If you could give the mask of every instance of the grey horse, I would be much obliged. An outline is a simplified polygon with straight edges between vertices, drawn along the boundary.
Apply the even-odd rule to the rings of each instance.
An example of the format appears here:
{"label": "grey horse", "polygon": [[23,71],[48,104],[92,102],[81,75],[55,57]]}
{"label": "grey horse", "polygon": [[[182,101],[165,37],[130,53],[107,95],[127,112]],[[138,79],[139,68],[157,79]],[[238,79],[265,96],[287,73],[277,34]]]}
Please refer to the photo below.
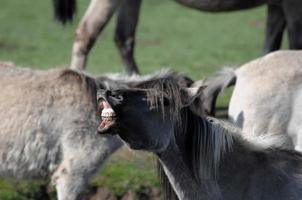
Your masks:
{"label": "grey horse", "polygon": [[0,63],[0,86],[1,90],[0,103],[0,176],[6,178],[29,179],[42,179],[51,178],[51,182],[56,188],[58,200],[76,200],[82,190],[91,176],[95,174],[108,157],[118,148],[123,144],[117,137],[107,136],[100,136],[95,128],[98,124],[97,104],[95,100],[97,87],[95,79],[87,75],[70,70],[57,69],[42,71],[16,67],[12,64],[6,63]]}
{"label": "grey horse", "polygon": [[[128,74],[139,73],[139,71],[134,57],[135,35],[142,0],[91,0],[88,8],[75,32],[75,38],[72,51],[71,68],[78,69],[85,69],[87,57],[99,34],[100,34],[115,11],[118,10],[117,24],[115,32],[115,42],[119,50],[125,69]],[[302,8],[302,4],[301,0],[174,0],[178,3],[184,6],[202,11],[215,12],[219,12],[239,10],[253,8],[264,4],[268,4],[268,9],[265,40],[264,45],[264,52],[267,53],[276,50],[280,48],[283,32],[287,26],[289,41],[289,49],[302,49],[302,17],[301,12]],[[75,11],[76,4],[76,0],[53,0],[56,17],[64,23],[71,19]]]}
{"label": "grey horse", "polygon": [[[105,135],[118,134],[132,149],[149,151],[154,153],[158,159],[163,173],[163,182],[166,187],[166,197],[173,200],[175,195],[181,200],[286,200],[290,199],[295,200],[302,199],[302,182],[301,177],[302,155],[296,151],[282,149],[278,146],[270,145],[267,140],[254,138],[253,141],[244,138],[238,129],[224,122],[211,118],[206,118],[201,110],[196,110],[202,103],[202,87],[179,87],[175,81],[170,79],[164,79],[153,82],[149,81],[145,86],[149,88],[144,90],[142,84],[139,89],[99,90],[97,94],[101,116],[101,124],[98,129],[100,133]],[[105,125],[109,125],[104,130]]]}
{"label": "grey horse", "polygon": [[256,135],[278,135],[283,137],[285,145],[289,148],[294,148],[300,151],[302,150],[302,127],[301,123],[302,115],[301,111],[302,107],[302,51],[279,51],[257,59],[247,63],[235,70],[231,69],[225,70],[216,76],[209,78],[203,83],[209,86],[205,91],[205,106],[213,116],[215,112],[215,104],[217,96],[224,88],[235,85],[234,90],[229,105],[228,115],[231,121],[242,128],[243,133],[251,136]]}

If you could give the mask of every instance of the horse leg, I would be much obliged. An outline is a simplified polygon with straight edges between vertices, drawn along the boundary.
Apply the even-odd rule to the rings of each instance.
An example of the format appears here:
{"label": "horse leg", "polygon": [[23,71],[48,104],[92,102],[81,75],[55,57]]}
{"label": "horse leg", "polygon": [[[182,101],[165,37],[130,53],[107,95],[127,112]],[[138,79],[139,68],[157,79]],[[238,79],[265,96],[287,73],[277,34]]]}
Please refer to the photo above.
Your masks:
{"label": "horse leg", "polygon": [[66,177],[61,177],[56,180],[56,184],[57,198],[59,200],[77,200],[80,193],[83,189],[85,186],[87,182],[88,181],[82,178],[84,177],[74,176],[64,176]]}
{"label": "horse leg", "polygon": [[85,69],[87,56],[90,50],[94,44],[98,35],[103,29],[106,25],[109,20],[116,9],[120,0],[91,0],[88,8],[76,30],[72,53],[71,68],[73,69],[77,69],[81,70]]}
{"label": "horse leg", "polygon": [[101,137],[101,136],[90,134],[79,134],[76,132],[72,132],[72,136],[67,136],[63,139],[62,148],[62,160],[56,169],[51,178],[52,184],[56,186],[58,200],[75,200],[79,198],[79,195],[87,184],[90,178],[98,172],[101,167],[112,154],[124,144],[120,139],[115,136],[110,135]]}
{"label": "horse leg", "polygon": [[139,13],[141,4],[141,0],[124,0],[118,12],[117,22],[117,26],[115,32],[115,42],[117,47],[118,47],[121,58],[126,71],[128,75],[135,74],[139,74],[139,71],[134,58],[135,36],[136,29],[138,21]]}
{"label": "horse leg", "polygon": [[284,11],[286,19],[289,41],[289,48],[292,49],[302,49],[302,11],[301,13],[302,5],[302,1],[300,0],[285,0],[284,2],[283,0]]}
{"label": "horse leg", "polygon": [[268,10],[266,26],[266,33],[264,47],[264,53],[266,54],[273,51],[280,49],[283,33],[285,26],[285,17],[283,12],[280,6],[278,5],[272,4],[268,4]]}

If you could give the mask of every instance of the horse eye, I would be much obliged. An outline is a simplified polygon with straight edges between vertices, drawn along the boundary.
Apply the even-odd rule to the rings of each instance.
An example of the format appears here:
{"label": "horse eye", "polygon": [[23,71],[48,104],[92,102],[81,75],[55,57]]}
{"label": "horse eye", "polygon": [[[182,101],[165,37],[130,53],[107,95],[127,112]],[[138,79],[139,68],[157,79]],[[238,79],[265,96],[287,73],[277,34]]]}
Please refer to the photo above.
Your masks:
{"label": "horse eye", "polygon": [[108,98],[108,100],[110,100],[113,105],[116,106],[120,104],[124,101],[123,95],[118,94],[114,94],[112,92]]}
{"label": "horse eye", "polygon": [[123,100],[123,96],[119,94],[114,96],[117,100],[123,101],[121,100]]}
{"label": "horse eye", "polygon": [[114,92],[113,93],[112,91],[111,96],[115,98],[114,99],[121,101],[123,100],[123,96],[121,94]]}

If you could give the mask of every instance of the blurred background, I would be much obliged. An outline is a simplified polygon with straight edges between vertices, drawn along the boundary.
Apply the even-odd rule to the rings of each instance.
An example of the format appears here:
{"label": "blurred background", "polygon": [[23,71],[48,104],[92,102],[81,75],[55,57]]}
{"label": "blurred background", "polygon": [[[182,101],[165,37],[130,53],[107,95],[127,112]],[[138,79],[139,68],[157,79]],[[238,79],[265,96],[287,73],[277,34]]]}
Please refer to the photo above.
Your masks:
{"label": "blurred background", "polygon": [[[213,14],[197,11],[183,7],[171,1],[155,0],[145,0],[142,5],[141,14],[136,36],[137,40],[135,53],[137,62],[141,72],[145,74],[153,72],[162,68],[172,68],[186,73],[194,79],[201,79],[213,74],[225,66],[235,67],[262,55],[266,14],[266,6],[237,12]],[[74,31],[87,6],[90,1],[78,0],[77,14],[72,24],[64,26],[54,20],[51,0],[28,0],[24,1],[16,0],[0,0],[0,61],[14,61],[17,65],[39,69],[45,69],[57,67],[68,67],[70,60]],[[84,199],[92,199],[92,193],[99,193],[101,199],[161,199],[152,155],[141,152],[134,152],[124,148],[116,153],[92,181],[84,193]],[[113,32],[115,24],[115,16],[102,33],[89,55],[87,70],[90,74],[96,75],[110,72],[123,72],[122,64],[113,40]],[[10,181],[0,180],[0,200],[18,200],[55,199],[55,191],[47,185],[49,180],[41,181]],[[227,105],[230,92],[226,91],[217,102],[221,108]],[[286,36],[283,46],[287,47]]]}

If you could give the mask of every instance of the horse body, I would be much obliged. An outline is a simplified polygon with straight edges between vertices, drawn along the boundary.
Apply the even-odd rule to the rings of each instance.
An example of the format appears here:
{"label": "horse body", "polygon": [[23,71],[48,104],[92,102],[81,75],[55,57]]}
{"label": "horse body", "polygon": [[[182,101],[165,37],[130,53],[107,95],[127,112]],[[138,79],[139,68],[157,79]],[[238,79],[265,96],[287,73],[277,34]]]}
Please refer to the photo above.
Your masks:
{"label": "horse body", "polygon": [[[272,144],[267,146],[262,138],[252,141],[244,136],[238,128],[213,118],[207,118],[200,112],[196,112],[195,107],[201,103],[202,87],[196,88],[181,87],[173,80],[165,80],[148,83],[148,88],[144,89],[99,90],[97,95],[99,104],[111,109],[116,118],[105,119],[111,121],[109,129],[103,130],[99,129],[100,133],[116,133],[133,149],[146,150],[156,154],[166,176],[169,182],[162,181],[174,191],[179,199],[183,200],[192,199],[196,200],[205,199],[245,200],[300,199],[302,194],[301,170],[302,164],[302,154],[289,150],[282,150],[280,146]],[[101,106],[102,115],[108,116]],[[167,198],[172,197],[169,188]]]}
{"label": "horse body", "polygon": [[0,116],[1,120],[0,125],[0,175],[3,177],[25,179],[44,179],[50,177],[57,190],[57,195],[59,200],[75,200],[91,176],[95,174],[109,155],[122,145],[121,141],[115,137],[109,136],[104,137],[99,135],[96,128],[98,124],[96,104],[95,101],[95,87],[92,78],[85,76],[73,71],[61,70],[38,71],[27,69],[19,69],[13,66],[1,63],[0,68],[0,83],[1,87],[0,108]]}
{"label": "horse body", "polygon": [[[134,56],[135,38],[136,29],[142,0],[125,0],[121,1],[117,0],[91,0],[90,4],[84,15],[75,32],[75,38],[72,51],[71,68],[83,70],[85,68],[88,54],[95,42],[99,34],[100,34],[116,10],[118,13],[117,18],[117,22],[114,39],[117,46],[124,65],[125,69],[128,74],[135,74],[139,72]],[[207,0],[173,0],[183,5],[195,9],[203,11],[216,12],[232,11],[253,8],[264,4],[268,5],[267,25],[264,46],[264,52],[266,53],[280,49],[283,33],[287,26],[289,38],[289,49],[302,49],[302,39],[301,35],[302,29],[302,18],[300,12],[302,5],[300,0],[250,0],[246,1],[234,0],[215,0],[211,1]],[[64,23],[71,19],[75,11],[75,0],[53,0],[56,17]]]}
{"label": "horse body", "polygon": [[249,134],[274,134],[283,135],[287,133],[287,143],[289,147],[301,150],[299,135],[302,126],[297,120],[301,119],[302,115],[299,111],[301,99],[302,79],[302,55],[300,51],[294,52],[285,51],[283,52],[277,52],[251,62],[239,68],[236,72],[237,81],[230,101],[229,110],[229,115],[232,121],[242,127],[244,133]]}
{"label": "horse body", "polygon": [[214,78],[210,78],[205,82],[209,87],[205,90],[206,96],[205,100],[209,101],[211,105],[206,105],[211,114],[214,114],[215,100],[220,91],[224,88],[236,84],[229,105],[228,115],[231,121],[243,129],[243,133],[251,137],[255,135],[278,135],[283,138],[284,145],[290,148],[294,148],[297,150],[302,150],[301,129],[301,123],[298,121],[302,118],[301,107],[302,97],[301,93],[302,85],[302,51],[279,51],[268,55],[245,64],[236,70],[223,73]]}

